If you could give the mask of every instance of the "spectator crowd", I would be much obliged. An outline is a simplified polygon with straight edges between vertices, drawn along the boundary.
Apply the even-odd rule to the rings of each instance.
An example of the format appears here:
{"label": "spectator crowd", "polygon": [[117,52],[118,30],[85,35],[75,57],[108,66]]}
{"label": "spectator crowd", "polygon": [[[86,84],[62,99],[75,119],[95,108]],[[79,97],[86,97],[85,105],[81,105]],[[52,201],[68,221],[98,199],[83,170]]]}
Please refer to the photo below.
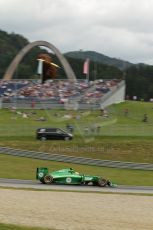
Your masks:
{"label": "spectator crowd", "polygon": [[77,80],[76,82],[72,83],[71,81],[67,80],[51,80],[47,81],[43,84],[39,83],[38,81],[26,80],[22,80],[0,81],[0,96],[4,102],[12,102],[10,101],[14,98],[19,99],[28,99],[32,101],[43,100],[48,100],[53,103],[53,102],[60,103],[64,103],[74,99],[81,103],[90,103],[98,101],[102,96],[109,92],[112,88],[117,87],[117,84],[121,81],[116,79],[110,80],[105,80],[99,79],[99,80],[88,82],[84,80]]}

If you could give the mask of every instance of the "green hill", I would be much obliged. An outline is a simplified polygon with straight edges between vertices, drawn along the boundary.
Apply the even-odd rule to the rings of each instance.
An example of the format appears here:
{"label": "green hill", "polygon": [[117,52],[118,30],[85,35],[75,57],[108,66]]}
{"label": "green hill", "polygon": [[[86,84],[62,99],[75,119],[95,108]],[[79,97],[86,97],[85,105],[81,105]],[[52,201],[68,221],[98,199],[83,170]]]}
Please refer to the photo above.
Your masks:
{"label": "green hill", "polygon": [[[29,43],[28,40],[23,37],[23,36],[16,34],[13,33],[9,34],[7,32],[0,30],[0,77],[2,78],[7,68],[13,59],[20,50]],[[18,69],[18,77],[17,75],[14,77],[19,78],[26,78],[31,74],[33,74],[33,69],[34,71],[35,66],[32,61],[34,53],[38,53],[38,49],[35,49],[31,55],[31,53],[28,55],[27,56],[20,65]],[[31,65],[28,64],[31,62]]]}
{"label": "green hill", "polygon": [[107,56],[103,54],[93,51],[84,51],[80,50],[82,51],[73,51],[65,53],[66,58],[67,57],[71,57],[73,58],[86,60],[88,58],[92,61],[98,63],[105,64],[111,66],[113,66],[121,70],[124,70],[133,65],[132,63],[126,61],[120,60],[122,59],[112,58]]}
{"label": "green hill", "polygon": [[[21,35],[13,33],[9,34],[7,32],[0,30],[0,78],[2,78],[7,68],[13,59],[21,49],[29,43],[29,41]],[[19,65],[14,77],[14,78],[18,79],[22,79],[35,78],[37,67],[37,61],[36,61],[38,54],[43,53],[47,53],[49,52],[45,49],[39,48],[40,47],[35,47],[26,55]],[[97,68],[98,68],[97,72],[95,74],[94,70],[94,66],[93,61],[90,66],[91,70],[90,76],[90,80],[94,80],[96,77],[99,78],[105,77],[105,78],[109,77],[110,78],[117,78],[123,74],[121,72],[117,67],[113,66],[109,66],[104,63],[99,63]],[[83,63],[84,61],[75,57],[69,57],[65,55],[73,69],[78,79],[79,78],[85,78],[85,75],[83,73]],[[58,70],[57,78],[66,78],[65,72],[64,72],[63,68],[62,68]],[[61,66],[60,62],[59,61],[56,56],[52,53],[50,53],[53,59],[57,64]]]}

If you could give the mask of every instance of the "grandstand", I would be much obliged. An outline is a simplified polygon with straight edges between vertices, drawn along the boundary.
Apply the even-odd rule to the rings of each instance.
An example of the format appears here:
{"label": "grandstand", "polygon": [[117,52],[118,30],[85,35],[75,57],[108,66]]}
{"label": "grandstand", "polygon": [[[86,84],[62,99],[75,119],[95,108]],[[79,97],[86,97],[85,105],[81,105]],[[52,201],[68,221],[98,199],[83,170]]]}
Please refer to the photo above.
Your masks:
{"label": "grandstand", "polygon": [[0,81],[0,97],[11,96],[17,91],[24,87],[26,87],[29,83],[30,82],[26,80],[24,81],[20,80],[22,81],[17,80],[19,81]]}
{"label": "grandstand", "polygon": [[0,96],[2,104],[1,107],[6,108],[14,106],[17,108],[41,108],[46,109],[57,108],[90,109],[90,108],[94,109],[108,106],[110,104],[116,103],[123,102],[125,97],[125,81],[116,79],[108,80],[100,79],[93,81],[88,82],[85,80],[78,80],[72,84],[72,82],[67,79],[65,80],[50,80],[42,84],[38,81],[34,80],[20,80],[0,81]]}

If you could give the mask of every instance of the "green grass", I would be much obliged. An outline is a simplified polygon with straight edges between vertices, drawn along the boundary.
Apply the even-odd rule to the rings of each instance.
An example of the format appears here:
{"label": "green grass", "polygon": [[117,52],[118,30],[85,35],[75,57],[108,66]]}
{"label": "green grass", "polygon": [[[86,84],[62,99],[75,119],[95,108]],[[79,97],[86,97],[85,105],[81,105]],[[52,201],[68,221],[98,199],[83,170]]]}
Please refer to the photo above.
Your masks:
{"label": "green grass", "polygon": [[0,223],[0,230],[56,230],[54,229],[46,228],[32,227],[16,226],[18,225],[6,224]]}
{"label": "green grass", "polygon": [[[103,136],[122,136],[126,137],[131,136],[139,136],[137,137],[146,136],[153,136],[153,104],[148,102],[149,103],[141,102],[125,102],[117,105],[113,105],[108,108],[109,117],[107,118],[102,117],[100,111],[77,111],[55,110],[36,110],[34,114],[32,110],[26,111],[22,110],[15,112],[7,109],[0,110],[0,124],[1,122],[0,131],[0,137],[30,137],[30,138],[34,137],[35,132],[36,128],[43,126],[53,126],[65,128],[67,123],[71,123],[75,129],[75,133],[76,137],[80,137],[84,142],[88,141],[88,138],[95,138]],[[89,132],[89,134],[85,136],[84,129],[85,127],[89,127],[89,130],[93,124],[102,126],[101,127],[100,135],[93,132]],[[144,113],[148,113],[148,123],[142,122],[143,117]],[[29,118],[24,118],[19,114],[17,112],[24,112],[28,114]],[[36,120],[41,116],[45,117],[46,121],[41,122]],[[124,115],[124,111],[127,107],[129,111],[127,116]],[[71,117],[69,118],[65,117],[68,115]],[[76,118],[80,115],[80,119]]]}
{"label": "green grass", "polygon": [[[153,103],[137,102],[126,102],[110,106],[107,110],[110,117],[106,118],[102,117],[100,111],[77,111],[55,110],[38,110],[34,111],[30,110],[19,110],[15,112],[8,109],[0,109],[0,146],[5,146],[14,148],[53,153],[78,156],[102,159],[125,161],[153,163]],[[49,166],[54,169],[70,166],[63,163],[41,161],[23,158],[19,160],[17,157],[12,157],[0,155],[1,162],[0,166],[0,177],[18,178],[25,179],[33,179],[35,174],[35,168],[40,165]],[[133,184],[152,185],[151,176],[151,172],[116,169],[109,169],[105,168],[74,165],[73,167],[77,170],[86,173],[106,176],[111,178],[116,182],[122,184]],[[36,129],[40,127],[58,127],[65,128],[67,123],[74,125],[74,139],[68,142],[62,141],[47,141],[43,142],[35,139]],[[84,127],[89,127],[89,131],[93,124],[102,126],[101,127],[100,133],[92,132],[90,130],[87,135],[84,131]],[[147,113],[148,117],[148,122],[146,123],[142,122],[144,113]],[[27,119],[22,117],[22,115],[18,112],[26,112],[29,116]],[[47,120],[42,122],[36,120],[42,116]],[[128,115],[125,117],[124,110],[128,107]],[[68,114],[71,118],[66,118]],[[77,119],[79,114],[80,118]]]}
{"label": "green grass", "polygon": [[1,164],[0,171],[0,178],[7,178],[24,179],[28,179],[35,180],[35,176],[36,168],[39,167],[48,167],[51,171],[53,170],[57,170],[62,168],[66,168],[73,167],[75,170],[85,174],[96,175],[102,176],[109,179],[115,183],[119,184],[128,185],[136,185],[153,186],[152,173],[151,171],[136,170],[120,169],[112,168],[100,167],[83,165],[75,164],[64,163],[51,161],[39,160],[27,158],[10,156],[0,154],[0,160]]}
{"label": "green grass", "polygon": [[[69,155],[89,157],[103,159],[126,161],[143,162],[153,163],[153,103],[137,102],[125,102],[117,105],[113,105],[108,108],[109,117],[107,118],[100,116],[100,111],[76,111],[54,110],[36,110],[34,114],[32,110],[23,111],[29,113],[29,118],[24,118],[20,115],[7,109],[0,110],[0,145],[15,148],[27,149],[31,150],[62,154]],[[75,128],[74,139],[68,142],[62,141],[50,141],[42,142],[35,139],[35,132],[38,127],[58,127],[65,128],[67,123],[73,124]],[[102,126],[99,134],[92,132],[85,134],[84,129],[87,125],[90,129],[93,124]],[[148,122],[146,123],[142,122],[143,114],[148,113]],[[35,120],[43,115],[47,120],[42,122]],[[129,112],[127,116],[124,115],[124,111],[128,107]],[[72,118],[65,118],[65,115],[70,115]],[[80,120],[76,119],[78,115],[80,115]]]}
{"label": "green grass", "polygon": [[72,141],[67,142],[63,141],[47,141],[43,142],[31,139],[32,138],[25,139],[21,137],[16,140],[15,138],[7,140],[1,139],[1,146],[5,146],[22,149],[44,152],[68,155],[80,156],[92,158],[103,159],[114,160],[125,161],[153,163],[153,143],[152,138],[138,138],[130,137],[126,138],[120,137],[105,137],[97,138],[94,142],[84,143],[79,139]]}

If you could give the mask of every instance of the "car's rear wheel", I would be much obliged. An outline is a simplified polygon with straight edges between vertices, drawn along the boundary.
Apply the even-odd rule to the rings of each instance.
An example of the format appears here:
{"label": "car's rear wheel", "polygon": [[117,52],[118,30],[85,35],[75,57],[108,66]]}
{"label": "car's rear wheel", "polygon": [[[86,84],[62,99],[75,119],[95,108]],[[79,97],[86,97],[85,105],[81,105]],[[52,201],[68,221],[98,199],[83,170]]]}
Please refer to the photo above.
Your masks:
{"label": "car's rear wheel", "polygon": [[70,137],[65,137],[64,139],[65,141],[69,141],[70,139]]}
{"label": "car's rear wheel", "polygon": [[45,175],[43,181],[44,179],[44,183],[47,184],[51,184],[53,181],[53,177],[50,175]]}
{"label": "car's rear wheel", "polygon": [[44,178],[41,178],[40,181],[43,185],[44,183],[45,185]]}
{"label": "car's rear wheel", "polygon": [[107,184],[107,180],[103,178],[99,178],[98,181],[98,186],[103,187],[105,187]]}
{"label": "car's rear wheel", "polygon": [[45,141],[46,139],[47,138],[43,136],[39,139],[42,141]]}

